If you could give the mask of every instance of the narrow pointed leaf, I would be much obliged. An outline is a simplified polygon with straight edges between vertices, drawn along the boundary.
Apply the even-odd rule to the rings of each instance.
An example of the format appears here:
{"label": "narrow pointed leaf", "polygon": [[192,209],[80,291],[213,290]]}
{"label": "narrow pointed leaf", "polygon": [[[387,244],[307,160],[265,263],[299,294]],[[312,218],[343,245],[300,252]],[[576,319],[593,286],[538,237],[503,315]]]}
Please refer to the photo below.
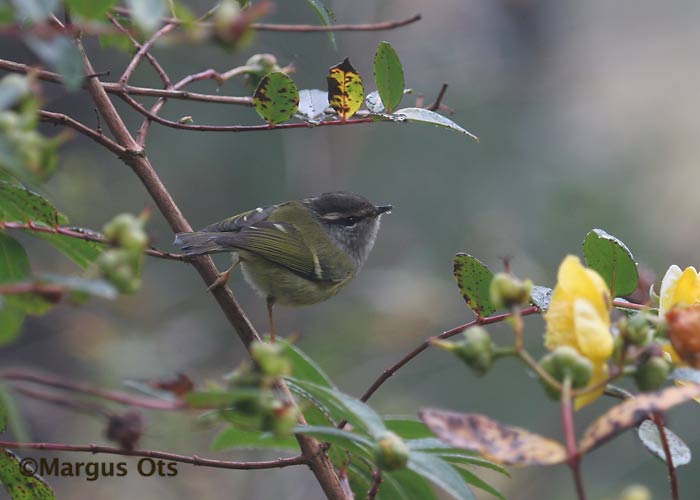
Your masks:
{"label": "narrow pointed leaf", "polygon": [[460,253],[455,256],[453,263],[453,271],[459,289],[462,295],[469,306],[478,316],[483,317],[491,314],[497,310],[491,301],[490,296],[490,284],[494,274],[481,262],[473,256],[464,253]]}
{"label": "narrow pointed leaf", "polygon": [[[306,0],[307,4],[312,8],[323,25],[328,26],[332,24],[334,17],[333,13],[319,0]],[[334,31],[329,31],[327,35],[332,46],[336,51],[337,49],[336,39]]]}
{"label": "narrow pointed leaf", "polygon": [[566,458],[566,449],[558,442],[517,427],[506,426],[483,415],[475,414],[466,414],[434,409],[422,409],[419,416],[438,437],[453,447],[477,452],[486,458],[500,464],[518,466],[541,465],[551,465],[563,462]]}
{"label": "narrow pointed leaf", "polygon": [[244,430],[233,427],[229,427],[217,435],[211,445],[211,449],[215,451],[220,451],[230,449],[265,449],[288,450],[298,452],[299,448],[298,442],[294,437],[282,438],[275,437],[272,433],[259,431],[252,431]]}
{"label": "narrow pointed leaf", "polygon": [[407,466],[408,469],[414,471],[435,484],[455,498],[461,500],[475,500],[474,494],[457,471],[452,467],[438,458],[429,454],[421,452],[411,452]]}
{"label": "narrow pointed leaf", "polygon": [[[666,462],[666,456],[659,431],[656,424],[651,420],[647,419],[642,422],[637,429],[639,439],[650,452],[662,461]],[[676,467],[690,463],[692,456],[691,451],[682,439],[669,429],[664,427],[667,442],[674,467]]]}
{"label": "narrow pointed leaf", "polygon": [[[436,500],[437,497],[430,484],[425,478],[413,471],[406,469],[401,469],[394,471],[386,471],[382,472],[383,480],[378,496],[379,500]],[[362,498],[362,495],[356,498]]]}
{"label": "narrow pointed leaf", "polygon": [[627,429],[637,425],[654,413],[662,413],[677,405],[684,403],[693,398],[700,397],[700,385],[693,384],[676,387],[670,387],[659,391],[648,393],[643,393],[627,400],[615,406],[599,417],[587,428],[579,443],[579,448],[582,453],[588,452]]}
{"label": "narrow pointed leaf", "polygon": [[294,434],[300,434],[309,435],[317,438],[321,441],[331,443],[332,445],[339,446],[359,455],[370,461],[374,461],[374,443],[365,436],[352,432],[339,429],[335,427],[307,426],[301,425],[294,428]]}
{"label": "narrow pointed leaf", "polygon": [[395,116],[403,121],[429,124],[442,127],[457,132],[464,134],[479,143],[479,139],[478,137],[444,116],[432,111],[422,108],[417,108],[413,107],[400,109],[394,112],[393,116]]}
{"label": "narrow pointed leaf", "polygon": [[622,296],[630,294],[636,290],[638,282],[638,272],[636,263],[632,254],[624,243],[601,229],[594,229],[587,234],[583,244],[584,255],[587,265],[601,275],[610,289],[613,296]]}
{"label": "narrow pointed leaf", "polygon": [[364,89],[361,77],[352,65],[347,57],[339,64],[330,68],[329,73],[327,77],[329,102],[331,106],[344,121],[355,114],[362,104],[364,96]]}
{"label": "narrow pointed leaf", "polygon": [[68,7],[78,14],[89,19],[98,19],[103,18],[109,9],[118,3],[118,0],[65,0]]}
{"label": "narrow pointed leaf", "polygon": [[277,343],[283,346],[282,355],[291,363],[293,376],[297,379],[306,381],[332,389],[336,388],[329,376],[317,365],[315,361],[306,354],[297,346],[288,342],[283,339],[278,339]]}
{"label": "narrow pointed leaf", "polygon": [[296,112],[299,104],[299,94],[296,86],[290,77],[284,73],[280,72],[274,72],[268,74],[262,78],[254,93],[253,102],[258,113],[262,118],[272,125],[278,124],[286,121],[292,117]]}

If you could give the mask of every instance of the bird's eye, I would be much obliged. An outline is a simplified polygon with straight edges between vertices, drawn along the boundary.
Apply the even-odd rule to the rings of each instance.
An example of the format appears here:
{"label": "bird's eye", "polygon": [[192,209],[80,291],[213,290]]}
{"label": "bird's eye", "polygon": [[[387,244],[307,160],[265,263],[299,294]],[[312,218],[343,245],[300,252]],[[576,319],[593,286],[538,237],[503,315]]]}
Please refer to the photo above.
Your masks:
{"label": "bird's eye", "polygon": [[355,225],[358,222],[359,218],[357,217],[352,216],[341,219],[341,223],[345,226],[351,226]]}

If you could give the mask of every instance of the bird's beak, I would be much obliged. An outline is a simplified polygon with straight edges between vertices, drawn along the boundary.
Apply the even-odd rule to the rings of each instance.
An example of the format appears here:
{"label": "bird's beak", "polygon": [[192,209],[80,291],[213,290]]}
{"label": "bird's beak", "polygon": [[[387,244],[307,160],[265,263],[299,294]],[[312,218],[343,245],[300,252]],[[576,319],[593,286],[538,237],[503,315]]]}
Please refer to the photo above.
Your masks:
{"label": "bird's beak", "polygon": [[378,216],[385,213],[390,213],[393,207],[392,205],[383,205],[379,206],[376,206],[376,216]]}

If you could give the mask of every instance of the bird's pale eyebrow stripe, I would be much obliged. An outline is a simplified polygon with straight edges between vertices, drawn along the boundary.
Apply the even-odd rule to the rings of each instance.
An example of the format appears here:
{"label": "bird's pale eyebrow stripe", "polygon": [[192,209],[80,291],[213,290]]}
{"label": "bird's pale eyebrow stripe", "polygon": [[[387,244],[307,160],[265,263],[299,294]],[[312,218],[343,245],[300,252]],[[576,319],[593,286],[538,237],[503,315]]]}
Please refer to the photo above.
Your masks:
{"label": "bird's pale eyebrow stripe", "polygon": [[260,207],[259,207],[254,210],[257,212],[261,212],[264,210]]}
{"label": "bird's pale eyebrow stripe", "polygon": [[321,217],[324,219],[329,220],[337,220],[343,218],[344,216],[343,214],[335,212],[331,212],[331,213],[325,214]]}

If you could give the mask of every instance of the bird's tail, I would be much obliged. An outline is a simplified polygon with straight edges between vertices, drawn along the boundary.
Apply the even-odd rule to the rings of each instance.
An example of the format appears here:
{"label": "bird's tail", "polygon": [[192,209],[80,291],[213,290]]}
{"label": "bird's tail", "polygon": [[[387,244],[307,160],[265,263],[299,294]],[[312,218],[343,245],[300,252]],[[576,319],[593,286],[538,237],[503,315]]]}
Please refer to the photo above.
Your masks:
{"label": "bird's tail", "polygon": [[231,251],[232,250],[221,245],[216,241],[220,235],[219,233],[199,232],[185,232],[183,233],[177,233],[174,244],[182,249],[183,253],[188,256],[214,253],[219,252]]}

